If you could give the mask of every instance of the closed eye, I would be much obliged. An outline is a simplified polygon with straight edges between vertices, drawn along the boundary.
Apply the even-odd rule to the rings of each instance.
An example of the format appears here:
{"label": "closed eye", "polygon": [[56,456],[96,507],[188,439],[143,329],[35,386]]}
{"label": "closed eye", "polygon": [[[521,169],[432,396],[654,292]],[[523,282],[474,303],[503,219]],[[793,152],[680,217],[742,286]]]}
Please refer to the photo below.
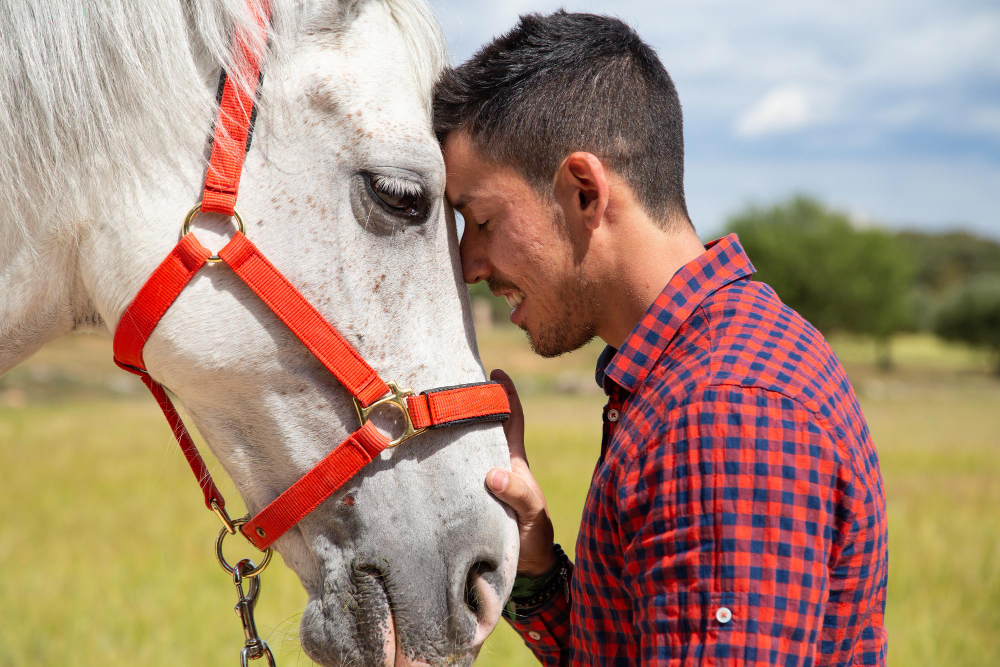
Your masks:
{"label": "closed eye", "polygon": [[363,175],[370,194],[386,211],[393,215],[403,219],[410,224],[419,224],[426,221],[430,208],[429,201],[421,184],[395,176],[368,173]]}

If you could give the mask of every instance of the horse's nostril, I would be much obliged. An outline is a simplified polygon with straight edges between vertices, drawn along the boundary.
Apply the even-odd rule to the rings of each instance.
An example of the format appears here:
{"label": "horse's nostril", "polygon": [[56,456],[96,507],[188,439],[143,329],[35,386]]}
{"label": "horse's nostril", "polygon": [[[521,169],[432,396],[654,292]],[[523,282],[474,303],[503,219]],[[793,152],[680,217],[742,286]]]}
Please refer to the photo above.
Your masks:
{"label": "horse's nostril", "polygon": [[482,622],[487,614],[487,601],[483,599],[483,592],[482,588],[484,575],[495,573],[499,567],[494,563],[483,559],[472,564],[467,575],[465,587],[465,603],[477,620]]}

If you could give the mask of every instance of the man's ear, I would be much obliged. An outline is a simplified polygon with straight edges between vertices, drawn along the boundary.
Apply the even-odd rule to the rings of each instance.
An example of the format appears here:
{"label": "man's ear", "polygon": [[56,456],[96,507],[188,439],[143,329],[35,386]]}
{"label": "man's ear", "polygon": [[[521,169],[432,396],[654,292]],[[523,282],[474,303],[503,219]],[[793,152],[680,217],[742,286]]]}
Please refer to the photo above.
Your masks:
{"label": "man's ear", "polygon": [[555,197],[569,223],[580,223],[589,230],[594,231],[603,223],[609,199],[609,187],[603,165],[597,156],[587,152],[579,151],[567,156],[556,171],[553,184]]}

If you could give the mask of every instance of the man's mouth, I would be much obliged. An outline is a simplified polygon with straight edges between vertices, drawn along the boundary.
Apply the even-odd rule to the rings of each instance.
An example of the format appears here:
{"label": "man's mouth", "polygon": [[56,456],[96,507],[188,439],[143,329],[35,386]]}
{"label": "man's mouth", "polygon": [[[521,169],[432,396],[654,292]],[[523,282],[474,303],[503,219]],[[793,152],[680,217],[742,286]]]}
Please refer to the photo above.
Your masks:
{"label": "man's mouth", "polygon": [[510,322],[518,326],[523,328],[525,321],[524,304],[526,297],[524,293],[519,291],[504,294],[504,297],[511,309],[509,316]]}
{"label": "man's mouth", "polygon": [[512,309],[516,309],[521,303],[524,300],[525,296],[522,292],[518,291],[511,293],[506,293],[503,295],[505,299],[508,304]]}
{"label": "man's mouth", "polygon": [[502,296],[511,308],[510,321],[518,326],[522,326],[523,317],[519,317],[524,309],[521,307],[526,298],[525,292],[517,288],[514,284],[504,280],[489,280],[489,287],[494,296]]}

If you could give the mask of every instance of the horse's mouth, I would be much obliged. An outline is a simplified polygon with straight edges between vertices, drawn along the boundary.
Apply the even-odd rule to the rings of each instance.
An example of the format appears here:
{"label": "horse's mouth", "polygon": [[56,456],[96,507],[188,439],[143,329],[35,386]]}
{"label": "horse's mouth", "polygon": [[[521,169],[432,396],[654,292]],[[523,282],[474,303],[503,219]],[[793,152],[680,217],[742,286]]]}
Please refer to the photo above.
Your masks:
{"label": "horse's mouth", "polygon": [[397,630],[393,601],[387,585],[388,575],[375,566],[355,566],[353,579],[356,587],[355,599],[357,606],[353,609],[361,650],[370,661],[364,664],[378,665],[382,667],[429,667],[446,662],[450,664],[472,664],[482,642],[466,655],[460,657],[456,655],[443,661],[435,660],[430,662],[408,655],[404,652],[402,639]]}
{"label": "horse's mouth", "polygon": [[465,581],[451,580],[453,588],[440,596],[428,598],[425,588],[430,587],[431,573],[424,579],[420,570],[408,571],[409,577],[392,568],[388,558],[355,557],[350,563],[347,577],[340,579],[341,588],[328,584],[323,595],[312,595],[301,623],[301,646],[310,658],[323,666],[351,664],[368,667],[447,667],[471,666],[498,619],[502,594],[499,570],[491,560],[482,560],[461,568],[468,571]]}

